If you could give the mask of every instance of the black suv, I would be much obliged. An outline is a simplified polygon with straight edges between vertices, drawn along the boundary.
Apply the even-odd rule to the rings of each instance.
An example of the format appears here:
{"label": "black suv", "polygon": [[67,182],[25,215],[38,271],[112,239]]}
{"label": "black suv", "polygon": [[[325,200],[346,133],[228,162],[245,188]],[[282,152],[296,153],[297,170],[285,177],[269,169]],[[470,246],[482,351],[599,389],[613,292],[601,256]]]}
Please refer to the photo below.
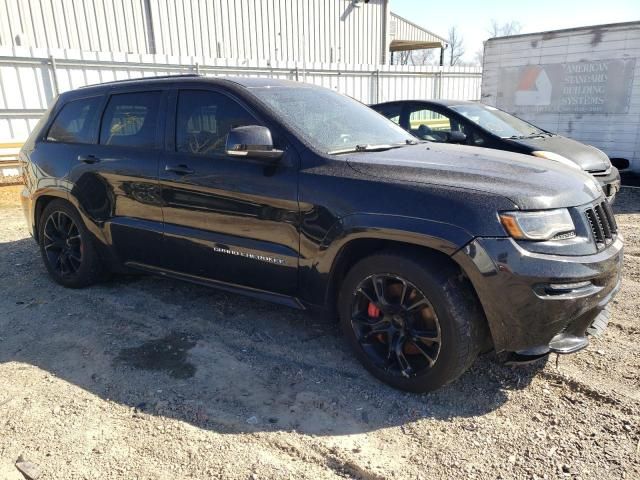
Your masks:
{"label": "black suv", "polygon": [[95,85],[62,94],[38,125],[20,153],[26,184],[22,198],[26,217],[52,279],[67,287],[84,287],[101,279],[106,271],[144,271],[239,292],[302,309],[320,307],[338,316],[357,357],[375,376],[396,387],[412,391],[434,390],[461,375],[481,351],[492,349],[529,360],[553,352],[570,353],[587,346],[586,331],[604,323],[607,304],[619,287],[623,245],[614,217],[600,187],[589,175],[554,162],[487,149],[422,142],[368,107],[331,90],[300,83],[269,79],[231,79],[177,76]]}

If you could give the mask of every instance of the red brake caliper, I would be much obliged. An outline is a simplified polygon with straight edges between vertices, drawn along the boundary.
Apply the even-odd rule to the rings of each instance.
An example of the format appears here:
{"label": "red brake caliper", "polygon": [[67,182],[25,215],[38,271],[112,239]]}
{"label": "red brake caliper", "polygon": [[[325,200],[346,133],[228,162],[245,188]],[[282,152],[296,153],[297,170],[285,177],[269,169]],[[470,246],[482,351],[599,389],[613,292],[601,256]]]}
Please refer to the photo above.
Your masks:
{"label": "red brake caliper", "polygon": [[[367,309],[368,316],[371,318],[378,318],[380,315],[380,310],[374,303],[370,302]],[[386,339],[384,334],[381,333],[376,335],[377,340],[384,343]]]}

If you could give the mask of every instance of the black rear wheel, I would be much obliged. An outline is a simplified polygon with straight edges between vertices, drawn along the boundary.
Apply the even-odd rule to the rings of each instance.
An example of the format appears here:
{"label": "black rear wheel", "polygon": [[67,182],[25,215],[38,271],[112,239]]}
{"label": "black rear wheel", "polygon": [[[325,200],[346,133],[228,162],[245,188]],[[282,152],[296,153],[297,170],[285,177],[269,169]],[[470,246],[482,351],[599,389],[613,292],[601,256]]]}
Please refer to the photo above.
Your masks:
{"label": "black rear wheel", "polygon": [[72,218],[62,211],[58,210],[49,215],[46,219],[43,230],[43,245],[47,260],[56,273],[61,277],[66,277],[76,274],[82,265],[83,245],[78,227]]}
{"label": "black rear wheel", "polygon": [[49,273],[55,281],[67,287],[78,288],[92,284],[99,280],[103,272],[102,265],[93,245],[91,236],[84,225],[77,211],[69,204],[62,200],[53,200],[44,210],[40,218],[38,235],[42,257]]}
{"label": "black rear wheel", "polygon": [[486,322],[471,286],[463,279],[456,267],[438,256],[422,255],[406,255],[402,253],[390,252],[373,255],[362,260],[349,271],[342,284],[339,299],[339,311],[343,330],[357,357],[374,376],[396,388],[416,392],[422,392],[434,390],[456,379],[472,364],[486,340],[487,333]]}

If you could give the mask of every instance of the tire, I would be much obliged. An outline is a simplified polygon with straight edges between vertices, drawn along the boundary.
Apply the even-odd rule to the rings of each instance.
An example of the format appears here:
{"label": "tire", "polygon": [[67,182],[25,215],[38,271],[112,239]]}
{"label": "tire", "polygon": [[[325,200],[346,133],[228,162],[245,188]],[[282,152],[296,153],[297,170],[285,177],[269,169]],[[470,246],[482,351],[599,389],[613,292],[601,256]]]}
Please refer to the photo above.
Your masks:
{"label": "tire", "polygon": [[587,334],[594,337],[599,337],[603,334],[607,327],[611,317],[611,312],[609,303],[605,307],[598,315],[587,329]]}
{"label": "tire", "polygon": [[93,242],[93,238],[85,226],[80,216],[74,207],[64,200],[54,200],[46,206],[38,222],[38,236],[41,255],[48,272],[55,282],[69,288],[81,288],[94,284],[103,278],[104,270]]}
{"label": "tire", "polygon": [[[487,323],[474,291],[468,281],[461,276],[459,270],[445,258],[420,253],[414,255],[391,251],[369,256],[355,264],[347,274],[341,286],[338,301],[340,321],[346,339],[365,368],[378,379],[398,389],[416,393],[433,391],[455,380],[471,366],[489,337]],[[385,302],[372,302],[375,293],[385,285],[388,291],[401,291],[393,301],[386,293],[387,304],[383,309],[376,306]],[[375,330],[389,318],[385,334]],[[419,304],[417,316],[411,306],[412,302]],[[366,317],[376,314],[371,325]],[[373,305],[363,310],[367,302]],[[398,309],[402,310],[400,314],[393,313]]]}

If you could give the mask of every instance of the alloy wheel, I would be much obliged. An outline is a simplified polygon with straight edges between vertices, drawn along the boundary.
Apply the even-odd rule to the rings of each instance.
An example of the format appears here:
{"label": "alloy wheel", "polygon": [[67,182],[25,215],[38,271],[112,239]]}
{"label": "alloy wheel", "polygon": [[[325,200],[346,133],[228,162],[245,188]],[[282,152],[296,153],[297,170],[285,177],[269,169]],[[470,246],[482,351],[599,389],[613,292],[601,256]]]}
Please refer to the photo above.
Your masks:
{"label": "alloy wheel", "polygon": [[60,276],[65,277],[77,273],[82,263],[82,257],[83,245],[78,227],[71,217],[62,211],[53,211],[46,220],[43,232],[43,245],[46,257],[50,265]]}
{"label": "alloy wheel", "polygon": [[411,377],[421,374],[435,365],[441,348],[441,329],[436,313],[426,296],[413,284],[400,276],[385,273],[372,275],[362,280],[354,292],[351,313],[351,325],[361,348],[377,367],[394,376]]}

